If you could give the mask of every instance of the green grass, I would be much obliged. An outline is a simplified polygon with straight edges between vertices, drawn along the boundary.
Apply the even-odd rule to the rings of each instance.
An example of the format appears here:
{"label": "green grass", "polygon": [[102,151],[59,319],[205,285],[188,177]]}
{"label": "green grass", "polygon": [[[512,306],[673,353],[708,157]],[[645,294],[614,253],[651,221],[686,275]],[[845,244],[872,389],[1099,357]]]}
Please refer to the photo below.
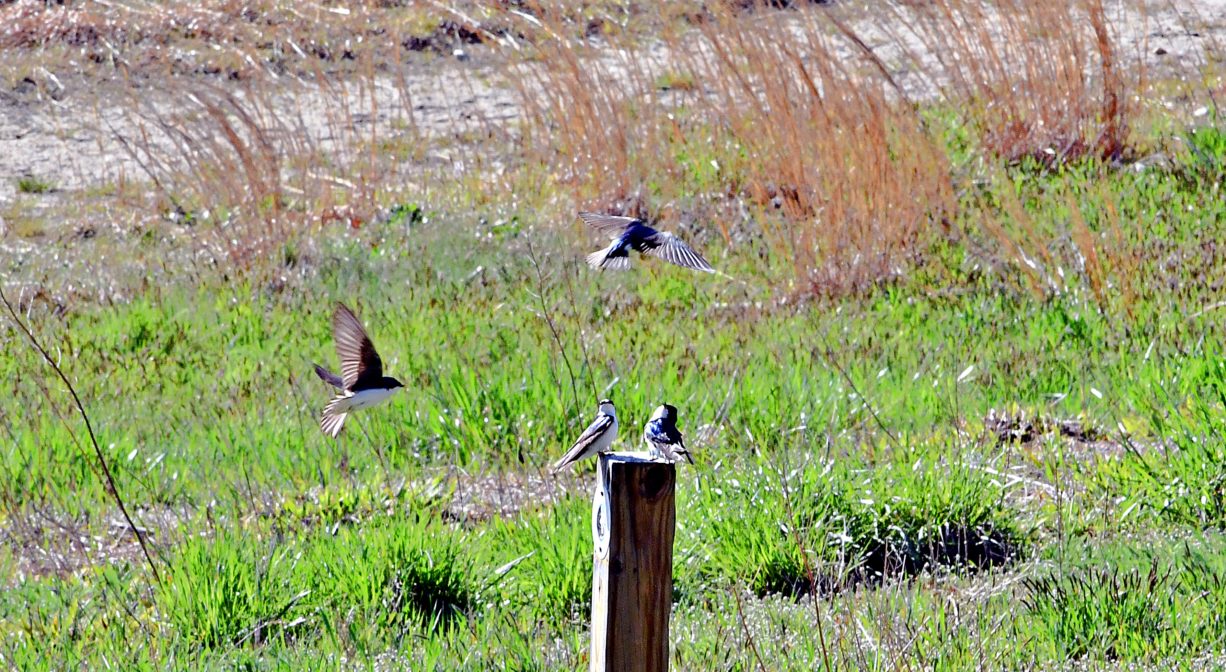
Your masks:
{"label": "green grass", "polygon": [[[1018,166],[965,191],[959,221],[912,267],[887,284],[836,300],[791,301],[788,261],[760,255],[753,245],[704,245],[711,260],[741,281],[695,275],[648,261],[626,275],[590,273],[575,250],[592,242],[538,236],[529,210],[485,218],[409,201],[392,208],[386,221],[277,255],[288,281],[276,284],[201,272],[181,282],[154,283],[116,303],[76,303],[60,313],[36,302],[29,319],[82,395],[121,492],[150,534],[164,582],[156,584],[119,520],[66,393],[10,324],[0,340],[0,503],[6,542],[0,551],[0,664],[21,669],[101,668],[320,669],[385,666],[419,669],[583,669],[591,566],[589,465],[570,489],[544,471],[586,424],[600,395],[617,400],[628,450],[655,404],[673,402],[698,464],[679,469],[672,642],[675,669],[1031,669],[1075,658],[1108,665],[1127,660],[1175,668],[1221,649],[1226,637],[1221,531],[1226,522],[1225,386],[1219,297],[1226,207],[1209,185],[1221,175],[1208,131],[1197,130],[1197,146],[1169,170]],[[313,361],[335,367],[328,320],[336,299],[355,307],[405,392],[383,407],[356,414],[339,442],[320,436],[316,416],[331,393],[310,370]],[[992,411],[1035,420],[1032,441],[1002,441],[983,421]],[[1086,442],[1061,436],[1055,421],[1074,418],[1093,431]],[[1020,260],[980,223],[991,218],[1032,263]],[[452,507],[460,492],[476,491],[477,513],[461,516]],[[1079,214],[1096,246],[1097,268],[1071,223]],[[525,495],[503,507],[497,481]]]}
{"label": "green grass", "polygon": [[54,190],[55,186],[52,182],[35,176],[23,176],[16,181],[17,192],[24,194],[44,194]]}
{"label": "green grass", "polygon": [[1075,567],[1047,571],[1025,580],[1023,602],[1032,619],[1037,641],[1048,647],[1052,656],[1106,660],[1171,660],[1220,647],[1224,637],[1221,606],[1226,598],[1226,569],[1221,561],[1221,537],[1213,534],[1205,544],[1169,543],[1139,545],[1128,541],[1088,550]]}

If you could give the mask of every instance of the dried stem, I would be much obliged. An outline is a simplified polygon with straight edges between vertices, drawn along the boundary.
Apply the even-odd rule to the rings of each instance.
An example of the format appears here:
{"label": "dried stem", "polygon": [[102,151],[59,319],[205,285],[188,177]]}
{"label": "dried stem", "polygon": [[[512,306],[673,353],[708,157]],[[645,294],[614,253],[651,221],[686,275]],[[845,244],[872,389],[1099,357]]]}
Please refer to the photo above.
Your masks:
{"label": "dried stem", "polygon": [[113,496],[128,526],[135,535],[156,582],[161,584],[161,577],[150,551],[143,533],[135,524],[113,478],[112,473],[98,442],[89,417],[72,383],[27,326],[20,318],[0,286],[0,298],[12,319],[47,363],[51,367],[66,386],[84,422],[96,456],[110,492]]}

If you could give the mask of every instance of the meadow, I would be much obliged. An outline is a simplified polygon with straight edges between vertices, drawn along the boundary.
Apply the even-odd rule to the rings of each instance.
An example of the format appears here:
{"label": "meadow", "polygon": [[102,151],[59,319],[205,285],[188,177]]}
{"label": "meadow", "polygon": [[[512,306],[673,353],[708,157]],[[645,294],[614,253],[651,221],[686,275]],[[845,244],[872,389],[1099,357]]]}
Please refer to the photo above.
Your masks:
{"label": "meadow", "polygon": [[[322,5],[312,14],[285,3],[9,4],[5,86],[30,80],[50,97],[49,72],[106,94],[72,109],[93,106],[128,168],[85,185],[53,173],[16,177],[0,207],[0,285],[7,299],[0,353],[0,666],[17,669],[586,669],[591,578],[591,462],[554,477],[547,472],[608,396],[616,401],[628,451],[656,403],[673,403],[697,464],[678,466],[672,659],[675,670],[1215,669],[1226,651],[1226,247],[1226,131],[1219,50],[1171,67],[1155,65],[1134,41],[1132,4],[935,1],[926,5],[880,3],[873,18],[851,3],[788,8],[733,2],[642,7],[630,2]],[[384,406],[355,414],[337,442],[320,434],[317,415],[331,393],[310,365],[336,366],[329,321],[336,300],[354,307],[404,392]],[[629,273],[594,273],[582,258],[603,243],[576,218],[581,208],[659,217],[730,277],[698,274],[645,258]],[[98,452],[64,384],[18,325],[20,320],[64,372],[87,412]],[[458,83],[454,109],[437,122],[427,95]],[[516,102],[513,118],[481,105],[487,87]],[[121,500],[148,543],[147,559],[117,505]],[[311,118],[302,102],[322,100],[336,117]]]}

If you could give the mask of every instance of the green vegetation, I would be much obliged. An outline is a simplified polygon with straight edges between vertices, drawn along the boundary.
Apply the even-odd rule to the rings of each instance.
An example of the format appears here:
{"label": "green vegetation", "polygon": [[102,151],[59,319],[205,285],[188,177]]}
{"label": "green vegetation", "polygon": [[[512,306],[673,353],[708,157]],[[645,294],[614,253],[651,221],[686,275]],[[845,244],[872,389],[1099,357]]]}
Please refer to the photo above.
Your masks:
{"label": "green vegetation", "polygon": [[[991,651],[1018,666],[1075,655],[1147,660],[1206,651],[1226,636],[1218,592],[1202,555],[1154,554],[1154,566],[1100,559],[1091,539],[1124,531],[1165,538],[1207,535],[1222,525],[1223,340],[1214,310],[1188,314],[1174,305],[1211,305],[1212,291],[1196,280],[1200,262],[1165,263],[1215,235],[1226,214],[1175,171],[1136,173],[1084,166],[1072,171],[1006,181],[1036,228],[1060,228],[1064,192],[1076,191],[1086,211],[1112,199],[1123,214],[1117,258],[1133,259],[1131,303],[1117,295],[1102,304],[1069,272],[1066,287],[1035,296],[1016,267],[972,273],[972,253],[955,243],[941,254],[946,262],[862,297],[794,306],[760,302],[775,272],[735,247],[711,255],[749,284],[681,273],[648,262],[634,275],[592,275],[569,249],[541,250],[544,302],[561,340],[560,349],[543,314],[524,234],[471,243],[452,234],[466,223],[408,205],[369,238],[335,242],[295,290],[269,293],[245,284],[163,288],[111,307],[81,306],[61,318],[38,320],[39,337],[58,346],[116,471],[119,486],[152,533],[167,582],[153,588],[128,535],[108,522],[112,507],[61,390],[47,383],[35,353],[19,338],[6,338],[0,372],[14,387],[0,407],[12,435],[0,472],[8,524],[50,555],[9,558],[27,578],[11,583],[3,602],[5,659],[19,665],[112,659],[154,666],[199,655],[220,665],[324,658],[339,664],[390,655],[441,668],[505,659],[551,668],[581,661],[590,575],[588,475],[565,489],[540,475],[582,426],[606,386],[623,410],[627,447],[652,406],[664,397],[677,404],[700,465],[681,471],[677,552],[677,660],[688,669],[752,656],[745,640],[718,635],[725,626],[801,667],[825,658],[854,665],[856,635],[836,623],[840,612],[865,619],[887,599],[923,634],[905,656],[960,651],[967,661]],[[315,415],[328,396],[309,364],[332,361],[328,317],[333,297],[357,304],[393,373],[411,388],[386,408],[361,414],[337,444],[318,434]],[[1016,647],[974,641],[927,590],[952,591],[996,637],[1012,637]],[[1027,569],[1029,562],[1066,546],[1089,550],[1075,570]],[[70,530],[103,535],[112,563],[73,543]],[[1030,577],[975,601],[982,575]],[[1146,233],[1162,208],[1164,255],[1150,255]],[[1025,444],[986,420],[995,408],[999,423],[1033,423]],[[510,511],[498,509],[499,491],[523,487],[528,493]],[[1084,428],[1085,441],[1061,435],[1055,420],[1073,418]],[[930,284],[937,273],[958,277],[953,295]],[[1000,194],[991,190],[968,202],[967,217],[990,202]],[[873,637],[901,624],[874,619],[863,623]],[[824,655],[813,631],[819,613],[827,630]],[[452,506],[461,490],[478,506],[464,512]],[[47,529],[46,510],[63,517],[63,529]],[[739,601],[749,603],[745,627],[734,618]]]}
{"label": "green vegetation", "polygon": [[35,176],[30,175],[19,178],[17,182],[17,192],[24,194],[43,194],[54,190],[54,185],[50,182]]}

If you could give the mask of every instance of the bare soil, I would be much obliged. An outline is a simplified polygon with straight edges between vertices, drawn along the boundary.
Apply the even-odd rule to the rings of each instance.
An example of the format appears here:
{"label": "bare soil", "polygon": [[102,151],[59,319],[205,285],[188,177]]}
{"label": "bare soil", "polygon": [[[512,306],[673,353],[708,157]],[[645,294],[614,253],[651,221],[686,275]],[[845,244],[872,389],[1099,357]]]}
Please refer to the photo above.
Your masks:
{"label": "bare soil", "polygon": [[[198,85],[223,87],[238,96],[248,95],[247,85],[207,73],[176,75],[168,86],[153,79],[83,76],[36,67],[18,80],[0,84],[0,197],[0,214],[20,196],[32,206],[75,198],[82,192],[123,181],[146,181],[146,171],[130,150],[131,143],[145,138],[159,143],[152,120],[200,113],[189,92]],[[446,146],[494,129],[507,129],[518,117],[517,94],[505,81],[506,70],[497,46],[457,42],[456,49],[426,47],[402,64],[385,64],[371,81],[351,70],[332,73],[323,83],[292,77],[262,83],[264,96],[270,86],[276,107],[325,149],[346,139],[337,129],[338,90],[348,134],[382,137],[407,134]],[[1226,0],[1188,0],[1181,2],[1111,2],[1109,12],[1129,64],[1146,67],[1152,81],[1196,78],[1206,64],[1220,66],[1226,41]],[[908,53],[928,62],[940,56],[926,51],[898,21],[899,14],[878,12],[866,5],[852,27],[910,95],[920,99],[932,95],[935,83],[925,73],[925,63],[912,63]],[[22,193],[22,178],[32,178],[50,187],[41,193]],[[648,44],[644,57],[666,62],[667,50]],[[844,14],[856,15],[855,5],[844,5]],[[37,61],[37,51],[24,56]]]}

